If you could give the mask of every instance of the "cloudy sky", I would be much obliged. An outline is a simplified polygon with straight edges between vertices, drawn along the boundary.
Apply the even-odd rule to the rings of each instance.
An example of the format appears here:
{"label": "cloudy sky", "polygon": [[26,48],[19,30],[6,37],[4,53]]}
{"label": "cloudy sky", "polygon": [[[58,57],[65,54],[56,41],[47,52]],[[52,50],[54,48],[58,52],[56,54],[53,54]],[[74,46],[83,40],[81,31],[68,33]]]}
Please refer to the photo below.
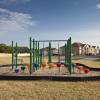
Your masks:
{"label": "cloudy sky", "polygon": [[23,45],[28,44],[29,37],[31,36],[36,39],[67,39],[70,35],[72,38],[73,42],[75,41],[80,42],[87,43],[100,46],[100,0],[0,0],[0,43],[5,43],[10,44],[10,43],[12,40],[20,42],[18,43]]}

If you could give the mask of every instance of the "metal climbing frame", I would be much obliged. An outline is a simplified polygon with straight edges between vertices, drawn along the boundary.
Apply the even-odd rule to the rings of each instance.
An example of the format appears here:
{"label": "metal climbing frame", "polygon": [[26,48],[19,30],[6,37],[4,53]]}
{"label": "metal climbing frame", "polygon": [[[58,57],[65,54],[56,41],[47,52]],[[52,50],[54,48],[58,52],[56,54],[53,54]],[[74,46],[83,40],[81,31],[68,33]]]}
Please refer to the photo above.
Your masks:
{"label": "metal climbing frame", "polygon": [[[67,40],[40,40],[38,41],[32,40],[31,36],[30,38],[30,76],[32,74],[33,70],[33,65],[34,63],[39,66],[42,62],[42,54],[39,47],[39,43],[41,42],[45,43],[43,42],[48,42],[49,44],[48,60],[48,63],[51,63],[52,62],[51,55],[51,42],[61,42],[65,41],[66,42],[65,45],[65,65],[68,65],[68,68],[70,75],[72,71],[72,67],[71,54],[72,50],[71,49],[71,37]],[[14,56],[16,60],[15,61],[16,61],[15,63],[16,69],[18,65],[17,60],[18,62],[18,48],[17,43],[16,41],[16,45],[14,49],[14,44],[12,40],[12,70],[14,66],[14,58]]]}
{"label": "metal climbing frame", "polygon": [[[65,44],[65,65],[69,66],[68,67],[69,73],[71,74],[72,70],[71,66],[72,68],[71,54],[72,50],[71,49],[71,37],[67,40],[41,40],[35,41],[34,39],[32,40],[30,36],[30,74],[32,74],[32,69],[33,63],[35,63],[39,65],[41,62],[42,64],[42,53],[40,51],[39,46],[40,41],[41,42],[45,43],[43,42],[48,42],[49,43],[48,58],[48,63],[51,63],[52,62],[51,55],[51,42],[65,42],[63,41],[67,42]],[[31,42],[33,42],[33,48],[32,50]],[[32,60],[33,58],[33,62]]]}

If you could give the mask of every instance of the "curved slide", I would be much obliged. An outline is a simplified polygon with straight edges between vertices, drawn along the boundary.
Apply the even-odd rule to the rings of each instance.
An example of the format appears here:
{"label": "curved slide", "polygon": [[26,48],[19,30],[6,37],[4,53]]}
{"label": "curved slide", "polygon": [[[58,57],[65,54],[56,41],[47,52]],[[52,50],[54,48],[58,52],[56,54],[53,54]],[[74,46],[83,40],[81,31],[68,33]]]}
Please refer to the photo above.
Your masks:
{"label": "curved slide", "polygon": [[74,63],[79,66],[83,66],[85,68],[89,69],[91,71],[100,71],[100,68],[94,68],[80,63]]}

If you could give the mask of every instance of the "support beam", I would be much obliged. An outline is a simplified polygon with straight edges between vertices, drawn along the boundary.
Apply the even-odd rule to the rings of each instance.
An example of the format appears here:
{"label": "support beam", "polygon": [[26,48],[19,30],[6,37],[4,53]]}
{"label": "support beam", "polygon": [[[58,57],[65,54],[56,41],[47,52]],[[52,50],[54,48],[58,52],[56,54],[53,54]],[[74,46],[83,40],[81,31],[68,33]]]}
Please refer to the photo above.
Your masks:
{"label": "support beam", "polygon": [[18,66],[18,61],[17,63],[18,59],[18,46],[16,41],[15,53],[16,61],[16,69]]}
{"label": "support beam", "polygon": [[42,51],[40,51],[40,52],[40,65],[41,65],[43,61],[42,58],[43,60]]}
{"label": "support beam", "polygon": [[37,52],[38,51],[37,48],[38,48],[37,41],[36,42],[36,47],[35,51],[36,55],[36,65],[38,61]]}
{"label": "support beam", "polygon": [[36,42],[66,42],[68,40],[39,40]]}
{"label": "support beam", "polygon": [[14,67],[14,44],[12,40],[12,70]]}
{"label": "support beam", "polygon": [[48,63],[49,63],[53,62],[51,60],[51,42],[49,42],[49,46],[48,55]]}
{"label": "support beam", "polygon": [[71,75],[72,72],[72,68],[71,55],[72,50],[71,45],[71,36],[68,40],[67,45],[67,58],[68,68]]}
{"label": "support beam", "polygon": [[32,73],[32,65],[33,67],[32,62],[32,40],[30,36],[30,76]]}
{"label": "support beam", "polygon": [[40,54],[39,45],[39,41],[38,44],[38,48],[37,52],[38,58],[38,66],[40,63]]}
{"label": "support beam", "polygon": [[35,40],[33,40],[33,63],[35,63]]}

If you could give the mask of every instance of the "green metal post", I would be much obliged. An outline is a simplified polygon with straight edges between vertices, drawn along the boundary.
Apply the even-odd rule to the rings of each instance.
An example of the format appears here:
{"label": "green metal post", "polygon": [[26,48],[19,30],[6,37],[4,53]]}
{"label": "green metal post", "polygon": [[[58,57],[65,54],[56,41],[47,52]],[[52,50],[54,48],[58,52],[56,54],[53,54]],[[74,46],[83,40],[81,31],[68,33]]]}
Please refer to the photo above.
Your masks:
{"label": "green metal post", "polygon": [[35,63],[35,40],[33,40],[33,63]]}
{"label": "green metal post", "polygon": [[67,45],[67,63],[69,63],[69,40],[68,38]]}
{"label": "green metal post", "polygon": [[36,41],[34,41],[34,63],[36,63]]}
{"label": "green metal post", "polygon": [[42,51],[40,51],[40,64],[42,64]]}
{"label": "green metal post", "polygon": [[[38,63],[38,43],[37,45],[38,42],[36,40],[36,46],[35,50],[36,62],[36,66]],[[35,67],[36,69],[37,71],[37,66]]]}
{"label": "green metal post", "polygon": [[12,70],[14,67],[14,49],[13,40],[12,43]]}
{"label": "green metal post", "polygon": [[70,73],[69,64],[69,40],[67,40],[67,64],[69,73]]}
{"label": "green metal post", "polygon": [[71,46],[71,36],[68,40],[67,45],[67,61],[70,74],[72,73],[72,68],[71,55],[71,51],[72,53]]}
{"label": "green metal post", "polygon": [[51,63],[51,42],[49,42],[49,46],[48,57],[48,63]]}
{"label": "green metal post", "polygon": [[35,62],[35,40],[33,38],[33,51],[32,49],[33,53],[32,51],[33,55],[33,60],[32,64],[34,65],[32,65],[33,67],[34,72],[35,70],[34,66]]}
{"label": "green metal post", "polygon": [[31,45],[32,41],[31,36],[30,38],[30,76],[32,73],[32,43]]}
{"label": "green metal post", "polygon": [[18,59],[18,46],[16,41],[16,43],[15,53],[16,61],[16,69],[18,66],[18,61],[17,63]]}
{"label": "green metal post", "polygon": [[36,55],[36,65],[38,60],[37,55],[37,40],[36,43],[36,53],[35,51]]}
{"label": "green metal post", "polygon": [[40,63],[40,56],[39,45],[39,41],[38,44],[38,51],[37,49],[38,53],[38,66]]}
{"label": "green metal post", "polygon": [[70,75],[72,72],[72,60],[71,62],[72,56],[71,58],[72,51],[71,40],[71,36],[69,39],[69,49],[70,47],[69,52],[69,58],[70,70]]}
{"label": "green metal post", "polygon": [[44,63],[44,41],[43,44],[43,48],[41,52],[42,56],[42,63]]}

